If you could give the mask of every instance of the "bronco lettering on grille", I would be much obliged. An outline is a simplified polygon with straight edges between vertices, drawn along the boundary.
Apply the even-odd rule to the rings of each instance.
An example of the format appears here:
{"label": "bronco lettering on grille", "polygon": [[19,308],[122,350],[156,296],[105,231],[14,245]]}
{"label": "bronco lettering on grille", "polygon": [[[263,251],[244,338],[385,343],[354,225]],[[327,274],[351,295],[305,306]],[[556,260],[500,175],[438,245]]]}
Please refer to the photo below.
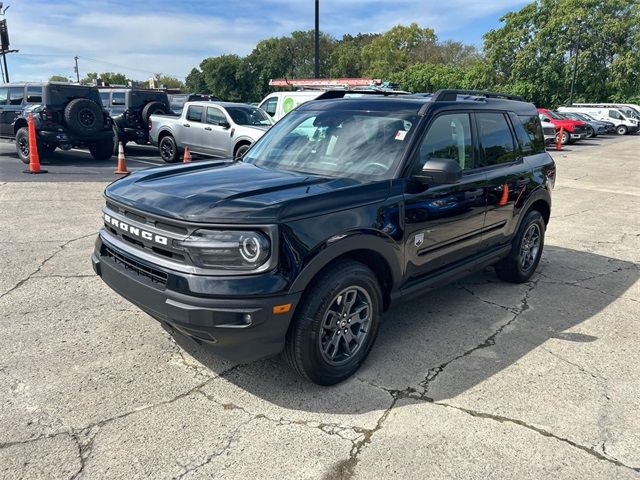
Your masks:
{"label": "bronco lettering on grille", "polygon": [[168,244],[168,238],[163,236],[152,233],[133,226],[116,219],[105,213],[103,215],[105,223],[110,226],[115,227],[131,235],[136,236],[145,240],[152,241],[167,246]]}

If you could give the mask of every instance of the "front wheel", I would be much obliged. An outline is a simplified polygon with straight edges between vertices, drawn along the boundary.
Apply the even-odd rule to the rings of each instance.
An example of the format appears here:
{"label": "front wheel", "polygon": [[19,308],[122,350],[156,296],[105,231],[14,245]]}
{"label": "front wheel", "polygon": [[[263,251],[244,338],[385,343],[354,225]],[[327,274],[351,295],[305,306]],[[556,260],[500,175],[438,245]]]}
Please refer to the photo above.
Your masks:
{"label": "front wheel", "polygon": [[240,160],[246,153],[249,149],[251,145],[249,144],[246,144],[239,146],[236,150],[234,157],[236,160]]}
{"label": "front wheel", "polygon": [[95,160],[102,161],[110,159],[112,157],[114,149],[114,143],[112,138],[104,140],[91,144],[89,148],[90,153]]}
{"label": "front wheel", "polygon": [[621,125],[616,128],[616,133],[619,135],[626,135],[628,131],[627,127],[623,125]]}
{"label": "front wheel", "polygon": [[570,141],[570,134],[565,130],[563,130],[561,138],[560,139],[560,134],[559,130],[556,136],[556,144],[558,140],[560,140],[562,145],[566,145],[571,142]]}
{"label": "front wheel", "polygon": [[541,257],[544,245],[545,223],[541,213],[536,210],[531,210],[524,218],[512,243],[512,249],[508,256],[503,259],[495,266],[495,270],[498,277],[503,280],[514,283],[523,283],[529,280],[535,271],[537,267]]}
{"label": "front wheel", "polygon": [[341,382],[356,372],[367,356],[376,338],[381,317],[382,307],[382,295],[377,278],[371,270],[361,263],[350,260],[344,260],[334,264],[325,270],[308,288],[300,304],[287,334],[284,356],[289,364],[302,376],[319,385],[331,385]]}
{"label": "front wheel", "polygon": [[592,127],[588,127],[587,132],[587,138],[594,138],[596,135],[595,131]]}

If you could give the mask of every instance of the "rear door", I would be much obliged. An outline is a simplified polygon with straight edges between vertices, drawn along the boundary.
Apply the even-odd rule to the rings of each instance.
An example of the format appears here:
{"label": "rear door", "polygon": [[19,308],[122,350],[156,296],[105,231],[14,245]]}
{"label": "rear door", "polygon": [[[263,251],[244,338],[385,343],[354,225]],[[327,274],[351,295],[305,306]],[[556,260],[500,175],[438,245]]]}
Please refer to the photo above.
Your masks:
{"label": "rear door", "polygon": [[8,108],[9,87],[0,87],[0,135],[5,136],[13,136],[13,128],[10,121],[12,119],[8,117],[7,112],[4,110]]}
{"label": "rear door", "polygon": [[207,149],[207,153],[219,156],[233,156],[231,138],[232,128],[228,125],[230,123],[225,114],[220,108],[213,106],[207,106],[206,111],[204,134],[204,142],[203,147]]}
{"label": "rear door", "polygon": [[[517,209],[516,205],[520,206],[526,198],[533,183],[531,169],[524,160],[524,153],[514,132],[517,126],[524,140],[524,135],[528,136],[518,119],[519,125],[513,125],[509,114],[502,112],[479,111],[475,113],[479,145],[479,165],[486,174],[487,182],[487,210],[482,245],[482,249],[489,249],[509,242],[515,226]],[[534,115],[530,120],[535,127],[538,123]]]}
{"label": "rear door", "polygon": [[24,107],[25,93],[25,85],[21,86],[9,87],[8,100],[3,107],[3,125],[5,126],[7,134],[12,135],[13,133],[13,124]]}
{"label": "rear door", "polygon": [[179,137],[183,147],[187,146],[191,149],[198,152],[206,153],[205,145],[205,133],[209,133],[204,130],[205,124],[203,123],[204,107],[199,105],[188,105],[187,110],[180,126],[180,133]]}
{"label": "rear door", "polygon": [[477,253],[481,239],[486,208],[485,191],[487,174],[475,168],[477,155],[475,147],[473,117],[469,112],[442,112],[432,120],[421,143],[412,167],[412,174],[417,174],[431,158],[449,158],[457,161],[463,169],[462,181],[452,185],[431,185],[427,187],[409,182],[404,211],[405,235],[406,275],[409,280],[416,280],[439,269]]}

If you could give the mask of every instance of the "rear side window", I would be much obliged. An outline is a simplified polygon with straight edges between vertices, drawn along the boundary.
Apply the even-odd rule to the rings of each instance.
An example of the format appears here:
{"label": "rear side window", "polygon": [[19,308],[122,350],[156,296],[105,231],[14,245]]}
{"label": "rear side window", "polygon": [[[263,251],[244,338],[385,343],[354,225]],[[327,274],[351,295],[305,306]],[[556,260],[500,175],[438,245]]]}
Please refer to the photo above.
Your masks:
{"label": "rear side window", "polygon": [[41,86],[27,86],[26,99],[27,103],[42,103],[42,94],[43,90]]}
{"label": "rear side window", "polygon": [[110,101],[110,93],[108,92],[103,92],[105,91],[101,92],[100,93],[100,97],[103,104],[108,106]]}
{"label": "rear side window", "polygon": [[514,142],[510,127],[504,114],[500,113],[480,112],[476,114],[478,129],[479,139],[482,155],[479,166],[483,167],[513,162],[516,157]]}
{"label": "rear side window", "polygon": [[24,95],[25,87],[9,87],[9,105],[21,105],[24,99]]}
{"label": "rear side window", "polygon": [[96,88],[84,87],[69,85],[61,85],[53,84],[48,87],[49,94],[48,103],[55,105],[64,105],[76,98],[87,98],[99,104],[101,103],[99,92]]}
{"label": "rear side window", "polygon": [[202,120],[203,107],[201,106],[192,105],[188,107],[186,119],[190,121],[199,122],[203,121]]}
{"label": "rear side window", "polygon": [[116,106],[124,106],[126,102],[126,93],[124,92],[113,92],[112,94],[111,105]]}
{"label": "rear side window", "polygon": [[517,134],[518,141],[522,150],[523,154],[528,155],[545,151],[545,143],[541,123],[537,115],[525,116],[517,116],[514,114],[510,114],[511,119]]}
{"label": "rear side window", "polygon": [[278,101],[277,97],[270,97],[259,107],[271,116],[275,116],[277,108],[277,101]]}
{"label": "rear side window", "polygon": [[428,131],[421,145],[419,153],[420,158],[417,169],[421,170],[430,158],[444,158],[456,160],[462,169],[468,169],[473,168],[473,146],[471,134],[470,117],[468,113],[457,113],[453,114],[444,114],[436,117],[430,126]]}
{"label": "rear side window", "polygon": [[1,88],[0,89],[0,105],[6,105],[8,101],[9,90],[8,87],[3,87]]}

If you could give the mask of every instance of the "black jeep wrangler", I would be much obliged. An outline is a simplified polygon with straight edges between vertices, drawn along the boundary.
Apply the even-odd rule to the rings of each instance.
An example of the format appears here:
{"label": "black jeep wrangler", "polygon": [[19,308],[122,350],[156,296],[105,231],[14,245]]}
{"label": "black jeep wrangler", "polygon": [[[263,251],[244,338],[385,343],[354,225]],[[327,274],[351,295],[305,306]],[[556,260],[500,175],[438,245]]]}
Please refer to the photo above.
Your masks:
{"label": "black jeep wrangler", "polygon": [[92,257],[93,268],[109,286],[168,327],[207,345],[231,360],[246,362],[282,352],[295,371],[314,382],[329,386],[354,374],[374,343],[383,312],[396,301],[491,265],[501,279],[511,282],[528,282],[541,257],[555,179],[555,163],[547,152],[536,108],[518,97],[484,92],[442,90],[430,97],[390,95],[343,98],[346,92],[329,92],[296,108],[267,132],[240,160],[219,160],[147,169],[112,183],[105,191],[104,221]]}
{"label": "black jeep wrangler", "polygon": [[37,136],[38,151],[41,156],[52,152],[58,147],[67,150],[73,147],[88,148],[92,156],[97,160],[105,160],[111,158],[113,151],[113,138],[111,121],[106,111],[103,110],[98,91],[95,87],[56,82],[8,84],[0,86],[0,137],[15,139],[18,156],[25,163],[29,163],[29,148],[27,122],[29,113],[33,114]]}
{"label": "black jeep wrangler", "polygon": [[143,146],[149,142],[149,129],[148,125],[149,117],[153,114],[171,114],[169,99],[165,92],[156,90],[129,88],[100,88],[100,96],[113,121],[114,127],[114,146],[116,150],[118,141],[125,146],[127,142],[131,141]]}

